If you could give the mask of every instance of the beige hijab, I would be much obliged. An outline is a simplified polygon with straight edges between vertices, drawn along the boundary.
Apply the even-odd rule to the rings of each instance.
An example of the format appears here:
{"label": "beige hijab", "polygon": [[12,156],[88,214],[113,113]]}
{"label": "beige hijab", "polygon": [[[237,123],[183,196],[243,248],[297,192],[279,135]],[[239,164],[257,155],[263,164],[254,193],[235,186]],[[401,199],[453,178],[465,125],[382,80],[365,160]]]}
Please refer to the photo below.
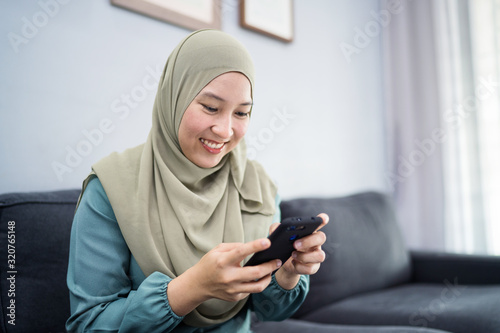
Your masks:
{"label": "beige hijab", "polygon": [[[226,72],[235,71],[242,73],[250,80],[253,89],[254,72],[251,59],[245,48],[231,36],[217,30],[201,30],[190,34],[174,50],[168,59],[160,81],[153,110],[153,121],[152,128],[145,144],[107,157],[95,164],[93,170],[100,180],[109,199],[128,247],[146,276],[158,270],[173,279],[198,262],[203,255],[219,244],[225,242],[245,242],[266,236],[275,210],[276,188],[260,165],[246,159],[246,149],[243,141],[214,168],[200,168],[185,157],[181,151],[178,139],[178,129],[185,110],[197,94],[214,78]],[[211,299],[186,316],[184,322],[191,326],[204,327],[227,321],[240,311],[246,303],[246,299],[235,303]],[[90,175],[84,183],[84,189],[88,182]]]}

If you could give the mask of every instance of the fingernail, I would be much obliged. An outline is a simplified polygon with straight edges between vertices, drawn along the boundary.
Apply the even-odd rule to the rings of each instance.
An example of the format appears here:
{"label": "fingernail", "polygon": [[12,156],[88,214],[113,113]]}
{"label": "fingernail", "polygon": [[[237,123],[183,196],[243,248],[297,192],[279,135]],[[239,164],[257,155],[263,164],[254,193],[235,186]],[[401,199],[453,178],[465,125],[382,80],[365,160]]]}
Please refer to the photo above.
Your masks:
{"label": "fingernail", "polygon": [[282,263],[281,260],[277,260],[276,264],[278,268],[281,267]]}
{"label": "fingernail", "polygon": [[264,246],[266,246],[268,244],[268,240],[265,239],[261,241],[261,245]]}
{"label": "fingernail", "polygon": [[302,244],[300,241],[297,241],[295,244],[296,248],[299,249],[301,248]]}
{"label": "fingernail", "polygon": [[297,253],[295,252],[292,253],[292,258],[295,258],[293,259],[297,258]]}

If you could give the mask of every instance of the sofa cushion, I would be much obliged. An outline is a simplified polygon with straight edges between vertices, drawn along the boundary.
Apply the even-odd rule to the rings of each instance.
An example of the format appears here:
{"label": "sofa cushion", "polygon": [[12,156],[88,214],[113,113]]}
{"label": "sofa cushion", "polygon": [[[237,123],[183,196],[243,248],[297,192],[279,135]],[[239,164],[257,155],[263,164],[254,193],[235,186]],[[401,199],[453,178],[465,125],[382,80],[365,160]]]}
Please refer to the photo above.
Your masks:
{"label": "sofa cushion", "polygon": [[289,319],[282,322],[257,322],[252,323],[252,332],[259,333],[279,332],[294,333],[452,333],[446,331],[420,327],[398,326],[372,326],[350,325],[342,325],[318,323],[302,320]]}
{"label": "sofa cushion", "polygon": [[294,316],[298,318],[310,312],[349,296],[396,285],[408,281],[410,276],[410,259],[397,224],[390,200],[386,195],[374,192],[366,192],[349,196],[336,198],[306,198],[282,201],[281,206],[282,217],[299,216],[312,216],[322,212],[327,213],[331,220],[322,230],[327,234],[327,240],[323,247],[326,258],[319,271],[311,277],[310,291],[304,303]]}
{"label": "sofa cushion", "polygon": [[4,313],[1,313],[0,324],[3,332],[64,332],[65,321],[70,316],[69,295],[66,285],[66,279],[70,232],[72,221],[79,190],[67,190],[55,192],[0,194],[0,248],[3,255],[0,261],[0,299]]}
{"label": "sofa cushion", "polygon": [[500,318],[499,314],[500,304],[500,286],[496,285],[461,285],[458,280],[446,280],[439,284],[411,284],[351,297],[320,309],[307,315],[302,319],[323,323],[353,325],[410,325],[416,328],[431,327],[457,333],[500,333]]}

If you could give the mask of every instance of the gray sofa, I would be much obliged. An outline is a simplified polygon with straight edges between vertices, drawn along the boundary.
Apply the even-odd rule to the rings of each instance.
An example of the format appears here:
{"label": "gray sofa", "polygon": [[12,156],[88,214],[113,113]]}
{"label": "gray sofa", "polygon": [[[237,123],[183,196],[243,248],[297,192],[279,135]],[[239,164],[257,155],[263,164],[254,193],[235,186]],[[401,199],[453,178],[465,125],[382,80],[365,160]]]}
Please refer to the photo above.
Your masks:
{"label": "gray sofa", "polygon": [[[379,193],[367,192],[350,196],[330,199],[308,198],[282,201],[282,216],[311,215],[326,211],[332,220],[324,229],[328,239],[324,247],[327,257],[319,272],[311,278],[310,292],[305,302],[293,317],[282,322],[261,322],[255,315],[252,327],[253,332],[330,332],[334,333],[389,332],[408,333],[413,332],[500,333],[500,258],[492,256],[475,256],[410,252],[404,246],[388,196]],[[78,190],[0,194],[0,245],[2,256],[0,263],[0,325],[2,332],[43,333],[64,332],[64,323],[69,314],[69,298],[65,280],[66,275],[70,230],[75,204],[79,194]],[[271,302],[256,305],[268,312],[280,305]]]}

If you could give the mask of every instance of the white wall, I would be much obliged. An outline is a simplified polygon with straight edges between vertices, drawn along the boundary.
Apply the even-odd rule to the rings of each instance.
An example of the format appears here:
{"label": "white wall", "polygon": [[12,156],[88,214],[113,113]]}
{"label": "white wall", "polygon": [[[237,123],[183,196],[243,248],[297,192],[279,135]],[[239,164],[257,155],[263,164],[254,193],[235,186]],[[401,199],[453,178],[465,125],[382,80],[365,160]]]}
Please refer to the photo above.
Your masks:
{"label": "white wall", "polygon": [[[149,130],[155,90],[150,88],[171,50],[190,31],[112,6],[106,1],[62,1],[44,23],[41,4],[50,4],[57,0],[0,2],[0,189],[0,193],[18,191],[33,191],[80,187],[92,164],[113,151],[120,151],[143,142]],[[364,29],[369,22],[375,22],[371,12],[379,10],[378,0],[334,1],[330,0],[298,0],[294,1],[296,34],[294,43],[286,44],[239,27],[236,0],[223,0],[223,30],[235,36],[245,44],[254,58],[257,71],[257,84],[252,122],[248,137],[249,148],[277,182],[283,198],[311,195],[327,196],[344,194],[368,189],[383,190],[387,188],[384,178],[385,160],[382,78],[380,37],[375,30],[348,62],[339,46],[342,42],[355,45],[356,28]],[[147,91],[147,96],[129,108],[129,114],[113,112],[119,107],[124,110],[126,95],[136,94]],[[68,151],[89,148],[87,156],[67,161]],[[95,144],[89,144],[84,132],[94,133],[100,126],[109,133],[94,137]],[[67,166],[71,171],[58,176],[52,167],[54,163]],[[25,39],[17,45],[8,40],[15,34]],[[30,30],[27,22],[37,23],[41,26]]]}

